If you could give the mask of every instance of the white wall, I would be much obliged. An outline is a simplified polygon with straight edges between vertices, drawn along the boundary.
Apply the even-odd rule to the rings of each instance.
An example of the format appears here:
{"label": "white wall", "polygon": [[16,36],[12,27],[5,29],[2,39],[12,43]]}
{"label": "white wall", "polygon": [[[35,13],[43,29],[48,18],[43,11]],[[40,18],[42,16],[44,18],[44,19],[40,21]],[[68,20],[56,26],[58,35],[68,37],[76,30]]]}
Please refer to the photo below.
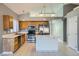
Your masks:
{"label": "white wall", "polygon": [[19,21],[15,19],[13,21],[13,32],[18,32],[19,30]]}
{"label": "white wall", "polygon": [[2,51],[3,43],[2,45],[3,41],[2,39],[3,31],[3,15],[10,15],[14,17],[16,20],[17,14],[15,13],[4,5],[5,4],[0,3],[0,54]]}
{"label": "white wall", "polygon": [[2,27],[2,22],[3,22],[0,18],[0,54],[2,51],[2,42],[3,44],[2,36],[2,32],[3,28]]}
{"label": "white wall", "polygon": [[72,16],[74,17],[67,17],[67,33],[68,45],[70,47],[77,50],[78,47],[77,42],[77,21],[78,17],[76,16]]}
{"label": "white wall", "polygon": [[79,23],[79,8],[76,9],[71,11],[66,15],[67,19],[67,34],[68,46],[71,47],[71,48],[76,50],[79,51],[79,25],[78,27]]}

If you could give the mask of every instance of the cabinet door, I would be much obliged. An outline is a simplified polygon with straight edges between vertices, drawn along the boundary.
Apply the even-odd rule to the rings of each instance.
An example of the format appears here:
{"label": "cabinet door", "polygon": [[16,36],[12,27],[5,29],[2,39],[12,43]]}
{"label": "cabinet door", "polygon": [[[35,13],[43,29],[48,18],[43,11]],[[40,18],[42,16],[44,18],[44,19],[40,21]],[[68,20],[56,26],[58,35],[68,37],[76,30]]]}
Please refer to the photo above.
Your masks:
{"label": "cabinet door", "polygon": [[7,15],[3,15],[3,24],[4,30],[9,29],[9,23],[10,25],[9,20],[9,16]]}
{"label": "cabinet door", "polygon": [[19,21],[19,25],[20,29],[27,29],[29,24],[31,23],[29,22],[23,21]]}
{"label": "cabinet door", "polygon": [[24,33],[22,36],[22,38],[21,43],[24,44],[25,42],[25,38],[26,40],[25,35]]}
{"label": "cabinet door", "polygon": [[13,17],[11,16],[9,16],[10,20],[10,28],[13,28]]}
{"label": "cabinet door", "polygon": [[14,40],[14,51],[15,51],[19,48],[18,43],[18,38],[17,36]]}
{"label": "cabinet door", "polygon": [[3,24],[4,30],[13,28],[13,17],[8,15],[3,15]]}

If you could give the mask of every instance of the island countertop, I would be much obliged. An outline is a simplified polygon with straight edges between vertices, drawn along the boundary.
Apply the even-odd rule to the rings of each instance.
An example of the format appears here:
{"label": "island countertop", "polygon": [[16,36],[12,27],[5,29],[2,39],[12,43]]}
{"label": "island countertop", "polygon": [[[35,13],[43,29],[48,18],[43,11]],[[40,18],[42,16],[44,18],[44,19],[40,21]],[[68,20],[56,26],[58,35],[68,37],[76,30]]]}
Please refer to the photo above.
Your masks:
{"label": "island countertop", "polygon": [[21,35],[9,34],[5,34],[7,35],[2,35],[2,39],[3,38],[9,39],[7,38],[12,39],[16,37],[20,36]]}
{"label": "island countertop", "polygon": [[41,52],[48,51],[46,52],[51,51],[55,51],[53,52],[58,51],[58,39],[49,35],[36,35],[36,51],[43,51]]}

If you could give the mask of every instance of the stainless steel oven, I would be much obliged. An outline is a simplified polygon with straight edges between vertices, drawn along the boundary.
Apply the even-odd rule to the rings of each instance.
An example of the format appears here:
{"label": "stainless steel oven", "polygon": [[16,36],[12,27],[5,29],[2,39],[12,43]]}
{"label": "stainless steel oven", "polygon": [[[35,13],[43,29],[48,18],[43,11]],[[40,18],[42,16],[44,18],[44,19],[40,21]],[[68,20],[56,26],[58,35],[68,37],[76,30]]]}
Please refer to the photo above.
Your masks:
{"label": "stainless steel oven", "polygon": [[28,31],[28,35],[27,33],[28,37],[28,42],[32,42],[35,43],[36,42],[36,38],[35,33],[36,33],[35,26],[29,26]]}

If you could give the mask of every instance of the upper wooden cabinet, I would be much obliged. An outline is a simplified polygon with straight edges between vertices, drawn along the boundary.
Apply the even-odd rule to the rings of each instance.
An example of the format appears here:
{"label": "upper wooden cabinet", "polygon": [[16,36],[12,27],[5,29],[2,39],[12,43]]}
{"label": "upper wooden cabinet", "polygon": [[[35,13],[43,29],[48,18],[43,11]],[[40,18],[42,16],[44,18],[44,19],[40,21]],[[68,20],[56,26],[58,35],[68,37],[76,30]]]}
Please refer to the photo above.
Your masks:
{"label": "upper wooden cabinet", "polygon": [[29,25],[35,25],[37,27],[41,24],[48,24],[48,21],[19,21],[19,27],[22,31],[22,29],[27,29]]}
{"label": "upper wooden cabinet", "polygon": [[10,16],[10,28],[13,28],[13,18],[14,17]]}
{"label": "upper wooden cabinet", "polygon": [[24,29],[28,28],[28,26],[30,23],[29,21],[28,23],[25,21],[19,21],[19,27],[21,30]]}
{"label": "upper wooden cabinet", "polygon": [[13,17],[8,15],[3,15],[3,28],[4,30],[13,28]]}

